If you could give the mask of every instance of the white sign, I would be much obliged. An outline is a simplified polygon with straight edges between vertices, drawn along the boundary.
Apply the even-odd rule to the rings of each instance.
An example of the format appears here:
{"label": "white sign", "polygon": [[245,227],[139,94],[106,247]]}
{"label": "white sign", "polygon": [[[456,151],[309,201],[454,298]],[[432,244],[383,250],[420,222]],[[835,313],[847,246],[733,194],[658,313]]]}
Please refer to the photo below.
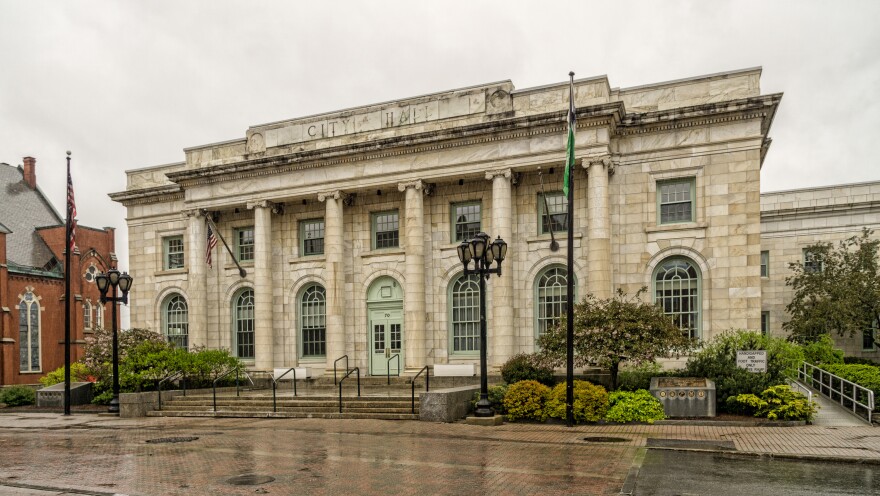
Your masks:
{"label": "white sign", "polygon": [[754,373],[767,372],[767,354],[766,350],[739,350],[737,353],[737,366]]}

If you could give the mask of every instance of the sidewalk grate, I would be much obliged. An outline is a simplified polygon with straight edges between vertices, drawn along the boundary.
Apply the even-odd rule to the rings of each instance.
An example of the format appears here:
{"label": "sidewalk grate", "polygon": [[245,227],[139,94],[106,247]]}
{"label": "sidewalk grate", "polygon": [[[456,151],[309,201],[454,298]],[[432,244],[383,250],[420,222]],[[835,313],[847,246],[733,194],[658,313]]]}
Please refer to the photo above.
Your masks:
{"label": "sidewalk grate", "polygon": [[199,437],[190,436],[188,437],[168,437],[164,438],[150,439],[144,442],[154,444],[169,443],[174,443],[189,442],[194,441],[199,439]]}
{"label": "sidewalk grate", "polygon": [[587,437],[583,438],[584,441],[594,443],[614,443],[627,442],[631,440],[627,438],[615,437],[610,437],[594,436],[592,437]]}
{"label": "sidewalk grate", "polygon": [[276,479],[275,478],[267,475],[251,474],[244,474],[227,479],[226,482],[233,485],[260,485],[272,482]]}

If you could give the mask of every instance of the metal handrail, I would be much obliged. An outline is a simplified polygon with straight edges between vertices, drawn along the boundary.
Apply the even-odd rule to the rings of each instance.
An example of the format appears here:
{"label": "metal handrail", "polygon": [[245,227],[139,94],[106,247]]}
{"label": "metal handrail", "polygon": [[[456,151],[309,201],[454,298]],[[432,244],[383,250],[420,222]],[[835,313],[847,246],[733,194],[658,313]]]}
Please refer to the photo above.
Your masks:
{"label": "metal handrail", "polygon": [[342,384],[344,380],[350,376],[352,372],[357,372],[356,376],[357,378],[357,389],[358,393],[357,396],[360,397],[361,395],[360,380],[359,367],[355,367],[348,370],[348,372],[340,379],[338,384],[339,388],[339,413],[342,414]]}
{"label": "metal handrail", "polygon": [[[857,411],[859,407],[864,408],[867,414],[867,423],[872,424],[872,414],[875,406],[874,394],[872,390],[838,376],[804,361],[798,371],[798,378],[806,382],[824,396],[840,403],[842,407],[847,408],[845,402],[849,402],[854,415],[861,417]],[[850,392],[847,396],[847,388]],[[837,380],[837,386],[834,385]],[[818,380],[816,377],[818,372]]]}
{"label": "metal handrail", "polygon": [[386,367],[387,379],[387,384],[390,385],[390,364],[391,360],[396,358],[397,360],[396,365],[397,363],[397,372],[396,376],[400,377],[400,365],[399,354],[395,354],[387,359]]}
{"label": "metal handrail", "polygon": [[798,381],[790,378],[790,386],[795,387],[800,390],[802,390],[807,397],[808,403],[812,403],[812,399],[813,393],[809,388],[802,384]]}
{"label": "metal handrail", "polygon": [[415,413],[415,382],[418,377],[425,371],[426,385],[426,392],[430,391],[429,390],[429,384],[430,372],[429,365],[425,365],[413,378],[411,382],[411,394],[412,392],[411,401],[412,399],[411,410],[414,415]]}
{"label": "metal handrail", "polygon": [[159,381],[157,386],[158,394],[158,410],[161,411],[162,407],[162,399],[161,395],[162,389],[162,384],[167,381],[173,380],[182,377],[183,381],[182,383],[183,385],[184,396],[186,396],[186,375],[182,372],[178,372],[165,377]]}
{"label": "metal handrail", "polygon": [[213,411],[216,412],[217,411],[216,400],[216,388],[217,382],[233,372],[237,373],[236,374],[236,397],[240,396],[240,374],[243,373],[248,379],[251,383],[252,387],[254,385],[253,381],[248,373],[244,371],[239,367],[236,367],[228,370],[219,376],[214,380],[212,385],[213,391]]}
{"label": "metal handrail", "polygon": [[344,359],[346,360],[345,365],[345,370],[350,372],[348,359],[348,355],[347,354],[340,357],[334,361],[334,385],[338,384],[337,383],[337,365],[336,365],[339,361]]}
{"label": "metal handrail", "polygon": [[286,375],[292,371],[293,373],[293,388],[294,396],[297,397],[296,382],[296,372],[295,368],[289,368],[282,374],[276,379],[274,376],[274,372],[268,376],[272,380],[273,386],[273,412],[277,412],[277,408],[276,391],[277,381],[279,381]]}

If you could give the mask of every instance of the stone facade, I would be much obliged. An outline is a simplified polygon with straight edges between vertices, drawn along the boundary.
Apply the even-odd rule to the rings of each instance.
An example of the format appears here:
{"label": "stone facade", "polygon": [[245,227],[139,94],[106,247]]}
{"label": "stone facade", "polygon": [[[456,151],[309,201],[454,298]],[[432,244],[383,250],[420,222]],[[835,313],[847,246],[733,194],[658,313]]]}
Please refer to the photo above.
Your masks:
{"label": "stone facade", "polygon": [[[392,322],[381,342],[390,353],[400,352],[406,371],[416,371],[425,364],[477,362],[477,352],[455,352],[451,332],[451,290],[463,270],[457,256],[453,212],[457,205],[479,205],[479,229],[509,242],[502,277],[493,276],[487,285],[490,364],[498,366],[515,353],[534,351],[539,315],[551,307],[537,292],[547,271],[565,267],[566,232],[555,232],[561,249],[552,252],[540,215],[545,207],[541,194],[561,191],[569,91],[568,82],[519,90],[506,81],[251,127],[241,139],[185,149],[185,162],[128,171],[128,188],[110,196],[127,207],[130,249],[129,270],[138,282],[131,296],[131,325],[166,331],[163,313],[169,296],[180,295],[187,301],[188,344],[237,349],[241,320],[233,307],[242,290],[254,292],[253,367],[259,369],[300,365],[319,371],[332,370],[334,359],[347,354],[354,365],[376,373],[384,359],[375,351],[380,308],[390,320],[401,309],[402,337],[394,342]],[[605,297],[619,288],[631,293],[646,285],[653,296],[658,273],[674,274],[669,261],[685,261],[696,296],[686,302],[693,334],[706,339],[728,328],[760,328],[762,304],[760,168],[769,144],[768,132],[782,94],[760,94],[760,67],[626,89],[612,88],[605,76],[574,81],[578,123],[574,180],[574,236],[576,297],[591,292]],[[221,243],[213,252],[213,268],[205,266],[206,212],[234,251],[239,228],[253,229],[254,259],[243,262],[244,279]],[[324,354],[304,358],[308,312],[303,295],[317,284],[323,291],[326,335]],[[304,254],[303,222],[323,219],[323,254]],[[377,223],[386,212],[397,212],[397,244],[376,248]],[[179,236],[185,242],[186,264],[169,270],[162,261],[166,239]],[[682,295],[679,280],[670,276],[669,294]]]}

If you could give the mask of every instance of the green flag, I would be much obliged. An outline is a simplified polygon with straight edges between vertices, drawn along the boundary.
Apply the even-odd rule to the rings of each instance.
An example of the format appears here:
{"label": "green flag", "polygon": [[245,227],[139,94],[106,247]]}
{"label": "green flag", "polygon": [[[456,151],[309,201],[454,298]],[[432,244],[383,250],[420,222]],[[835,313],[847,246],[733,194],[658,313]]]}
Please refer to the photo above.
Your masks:
{"label": "green flag", "polygon": [[573,89],[573,79],[570,82],[570,104],[568,114],[568,129],[567,144],[566,161],[563,188],[563,192],[567,198],[569,191],[571,174],[574,163],[575,131],[576,127],[576,113]]}

